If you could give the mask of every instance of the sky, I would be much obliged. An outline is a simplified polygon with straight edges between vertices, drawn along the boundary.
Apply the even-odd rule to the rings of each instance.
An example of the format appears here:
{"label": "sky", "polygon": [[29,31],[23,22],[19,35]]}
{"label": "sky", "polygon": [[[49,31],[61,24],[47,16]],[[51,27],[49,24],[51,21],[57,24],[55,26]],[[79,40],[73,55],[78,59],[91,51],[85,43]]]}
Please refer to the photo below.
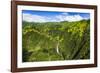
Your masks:
{"label": "sky", "polygon": [[56,22],[67,21],[71,22],[75,21],[86,20],[90,19],[90,13],[86,13],[72,12],[62,12],[48,11],[42,11],[28,10],[22,10],[22,19],[23,21],[32,22]]}

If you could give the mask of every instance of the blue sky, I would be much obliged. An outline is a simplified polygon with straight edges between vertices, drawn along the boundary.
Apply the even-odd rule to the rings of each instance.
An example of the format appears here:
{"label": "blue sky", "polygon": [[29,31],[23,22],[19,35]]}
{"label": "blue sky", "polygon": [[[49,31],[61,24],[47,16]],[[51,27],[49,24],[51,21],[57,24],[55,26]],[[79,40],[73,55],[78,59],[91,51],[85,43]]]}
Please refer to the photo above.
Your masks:
{"label": "blue sky", "polygon": [[32,22],[54,22],[67,21],[71,22],[74,21],[79,21],[84,19],[85,20],[90,19],[90,13],[86,13],[72,12],[60,12],[46,11],[41,11],[27,10],[23,10],[22,13],[23,17],[23,21]]}

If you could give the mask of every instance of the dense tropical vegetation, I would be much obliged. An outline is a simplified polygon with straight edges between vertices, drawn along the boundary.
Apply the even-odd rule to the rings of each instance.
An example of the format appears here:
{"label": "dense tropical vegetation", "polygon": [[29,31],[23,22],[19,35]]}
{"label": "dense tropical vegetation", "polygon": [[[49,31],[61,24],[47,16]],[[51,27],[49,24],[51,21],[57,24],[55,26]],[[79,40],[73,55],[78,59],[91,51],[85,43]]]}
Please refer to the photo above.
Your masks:
{"label": "dense tropical vegetation", "polygon": [[90,57],[90,20],[83,20],[79,21],[71,22],[66,21],[58,22],[46,22],[42,23],[32,22],[27,22],[23,21],[22,30],[22,46],[23,48],[22,47],[23,53],[22,51],[23,57],[23,62],[27,62],[42,61],[47,61],[64,60],[74,60],[85,59],[89,59]]}

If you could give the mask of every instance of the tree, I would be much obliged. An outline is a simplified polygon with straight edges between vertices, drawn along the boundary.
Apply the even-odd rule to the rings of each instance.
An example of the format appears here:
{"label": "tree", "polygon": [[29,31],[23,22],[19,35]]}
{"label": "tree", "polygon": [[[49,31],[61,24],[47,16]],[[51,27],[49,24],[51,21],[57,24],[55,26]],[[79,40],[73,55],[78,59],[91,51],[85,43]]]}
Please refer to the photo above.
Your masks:
{"label": "tree", "polygon": [[[25,61],[29,60],[27,61],[33,61],[37,60],[35,61],[42,60],[67,60],[72,59],[70,60],[75,59],[82,59],[89,58],[89,51],[90,45],[89,47],[90,35],[89,37],[90,33],[89,34],[90,30],[90,25],[89,20],[81,20],[83,21],[71,22],[64,21],[62,22],[52,22],[40,23],[36,23],[32,22],[32,23],[27,22],[23,22],[23,27],[21,28],[23,28],[22,32],[23,30],[22,36],[23,34],[23,49],[25,49],[24,53],[25,52],[27,52],[23,54],[24,58],[27,53],[27,59],[26,57]],[[43,56],[40,58],[38,57]]]}

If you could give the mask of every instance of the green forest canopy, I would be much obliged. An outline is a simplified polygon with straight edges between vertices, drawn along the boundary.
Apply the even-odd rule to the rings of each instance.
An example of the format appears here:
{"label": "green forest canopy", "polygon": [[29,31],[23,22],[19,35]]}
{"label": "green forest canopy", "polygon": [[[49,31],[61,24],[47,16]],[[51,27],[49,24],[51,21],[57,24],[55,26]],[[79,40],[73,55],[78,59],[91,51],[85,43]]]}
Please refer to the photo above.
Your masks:
{"label": "green forest canopy", "polygon": [[41,23],[31,22],[27,22],[23,21],[22,30],[22,38],[23,36],[22,40],[23,58],[23,62],[27,62],[40,61],[48,61],[65,60],[74,60],[85,59],[89,59],[90,57],[90,20],[83,20],[79,21],[71,22],[66,21],[58,22],[47,22]]}

